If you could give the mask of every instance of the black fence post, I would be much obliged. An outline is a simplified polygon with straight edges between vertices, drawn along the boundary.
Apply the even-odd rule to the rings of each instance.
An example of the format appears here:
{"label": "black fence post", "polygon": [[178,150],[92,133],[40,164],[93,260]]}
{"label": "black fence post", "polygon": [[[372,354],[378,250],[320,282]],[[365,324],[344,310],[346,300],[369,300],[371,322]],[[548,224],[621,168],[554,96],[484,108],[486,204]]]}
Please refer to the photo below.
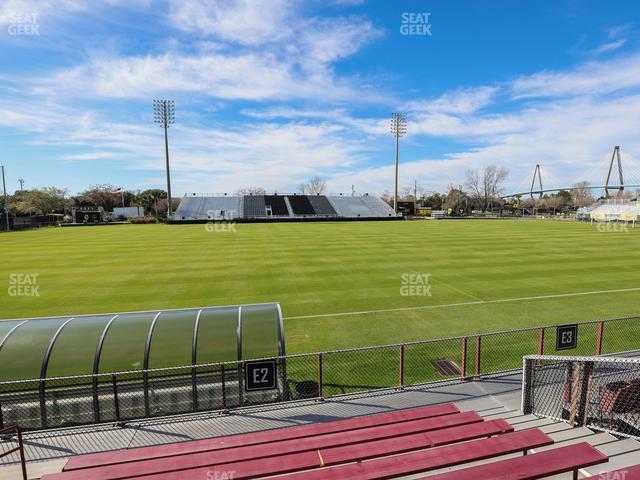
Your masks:
{"label": "black fence post", "polygon": [[39,383],[39,397],[40,403],[41,425],[43,429],[49,428],[48,427],[45,391],[45,380],[41,379]]}
{"label": "black fence post", "polygon": [[400,389],[404,389],[404,372],[405,348],[404,344],[400,346],[399,359],[399,387]]}
{"label": "black fence post", "polygon": [[226,393],[225,378],[225,366],[224,362],[221,366],[221,379],[222,397],[222,401],[223,411],[227,411]]}
{"label": "black fence post", "polygon": [[121,419],[119,401],[118,395],[117,384],[117,380],[116,375],[112,375],[113,394],[114,402],[114,412],[117,423],[121,421]]}
{"label": "black fence post", "polygon": [[475,377],[476,379],[480,377],[481,371],[481,337],[479,334],[476,338],[476,344],[475,349],[476,347],[475,358]]}
{"label": "black fence post", "polygon": [[461,363],[461,378],[464,379],[466,378],[467,364],[467,337],[463,337],[462,342]]}
{"label": "black fence post", "polygon": [[531,414],[532,412],[531,394],[533,374],[533,369],[535,364],[532,360],[526,359],[524,361],[523,384],[522,400],[522,404],[521,409],[524,414]]}
{"label": "black fence post", "polygon": [[192,408],[194,412],[198,412],[198,399],[197,378],[197,373],[196,371],[197,367],[193,365],[192,370]]}
{"label": "black fence post", "polygon": [[3,429],[4,429],[4,423],[2,409],[2,402],[0,402],[0,430]]}
{"label": "black fence post", "polygon": [[319,352],[317,360],[318,370],[318,396],[321,400],[323,397],[323,354]]}

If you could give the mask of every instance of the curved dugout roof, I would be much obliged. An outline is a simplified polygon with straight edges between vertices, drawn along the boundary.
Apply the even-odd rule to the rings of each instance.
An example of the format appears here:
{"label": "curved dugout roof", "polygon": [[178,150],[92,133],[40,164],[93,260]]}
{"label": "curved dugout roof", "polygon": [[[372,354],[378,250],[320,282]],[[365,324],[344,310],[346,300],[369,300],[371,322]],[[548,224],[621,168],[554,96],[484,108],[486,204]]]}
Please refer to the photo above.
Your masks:
{"label": "curved dugout roof", "polygon": [[46,378],[87,374],[107,373],[126,370],[138,370],[280,356],[285,354],[283,323],[280,304],[266,304],[110,314],[0,321],[0,381]]}

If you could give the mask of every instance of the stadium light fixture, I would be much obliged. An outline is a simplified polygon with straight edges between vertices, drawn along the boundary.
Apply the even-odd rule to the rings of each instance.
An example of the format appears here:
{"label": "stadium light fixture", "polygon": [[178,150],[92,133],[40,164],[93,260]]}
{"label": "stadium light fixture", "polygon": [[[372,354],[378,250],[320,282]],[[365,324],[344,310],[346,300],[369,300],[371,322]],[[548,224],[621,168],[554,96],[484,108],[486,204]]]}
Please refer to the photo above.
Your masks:
{"label": "stadium light fixture", "polygon": [[164,129],[165,147],[166,170],[167,184],[167,193],[168,209],[167,214],[169,218],[172,215],[170,169],[169,161],[168,138],[168,129],[175,121],[174,100],[154,100],[154,122]]}
{"label": "stadium light fixture", "polygon": [[395,138],[395,169],[394,192],[394,210],[397,215],[398,212],[398,177],[399,139],[406,134],[407,125],[406,114],[396,112],[391,115],[391,132]]}

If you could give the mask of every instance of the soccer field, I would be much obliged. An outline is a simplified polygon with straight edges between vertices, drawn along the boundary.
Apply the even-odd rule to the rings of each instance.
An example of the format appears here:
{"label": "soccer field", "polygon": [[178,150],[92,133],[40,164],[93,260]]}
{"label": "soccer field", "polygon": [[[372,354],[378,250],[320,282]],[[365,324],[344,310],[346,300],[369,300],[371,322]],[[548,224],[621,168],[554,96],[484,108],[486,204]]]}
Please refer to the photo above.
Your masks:
{"label": "soccer field", "polygon": [[[0,235],[0,278],[4,284],[0,296],[0,318],[12,318],[268,302],[282,303],[288,353],[293,353],[425,339],[536,325],[633,315],[640,311],[640,230],[602,231],[587,223],[517,220],[466,220],[462,221],[428,221],[238,224],[230,231],[208,231],[204,225],[132,225],[42,229]],[[10,286],[16,274],[37,274],[38,296],[13,296]],[[428,288],[403,288],[403,280],[428,275]]]}

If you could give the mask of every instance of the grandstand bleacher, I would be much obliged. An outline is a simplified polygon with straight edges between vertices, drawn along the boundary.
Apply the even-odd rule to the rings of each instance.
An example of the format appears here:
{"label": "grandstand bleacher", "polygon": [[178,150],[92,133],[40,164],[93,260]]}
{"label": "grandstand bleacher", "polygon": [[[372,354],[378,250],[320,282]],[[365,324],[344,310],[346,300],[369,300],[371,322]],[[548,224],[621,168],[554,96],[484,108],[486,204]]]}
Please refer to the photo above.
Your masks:
{"label": "grandstand bleacher", "polygon": [[[266,218],[265,200],[264,196],[260,195],[254,196],[243,196],[243,214],[244,218]],[[179,206],[176,215],[177,218],[181,218],[179,215],[180,208]],[[201,220],[201,217],[194,218]]]}
{"label": "grandstand bleacher", "polygon": [[[566,473],[578,478],[578,470],[608,462],[608,455],[579,437],[569,444],[554,445],[564,439],[546,429],[545,424],[524,429],[501,418],[485,418],[474,411],[461,411],[453,404],[443,404],[340,420],[208,439],[72,457],[65,465],[62,472],[45,475],[43,480],[98,480],[143,478],[161,480],[227,478],[231,471],[233,480],[274,477],[291,480],[326,480],[337,479],[364,480],[400,478],[409,475],[434,475],[420,478],[465,479],[535,479]],[[631,467],[624,471],[633,473],[626,480],[637,478],[637,467]]]}
{"label": "grandstand bleacher", "polygon": [[322,195],[316,195],[314,196],[308,196],[308,199],[314,210],[317,215],[330,216],[334,216],[338,214],[331,205],[328,200],[326,196]]}
{"label": "grandstand bleacher", "polygon": [[636,200],[616,199],[604,199],[588,207],[583,207],[578,210],[578,217],[584,219],[588,219],[596,221],[614,221],[633,222],[637,221],[640,216],[640,205]]}
{"label": "grandstand bleacher", "polygon": [[378,197],[366,195],[357,197],[351,196],[297,195],[299,194],[280,195],[218,196],[214,195],[189,194],[184,196],[174,215],[173,221],[248,220],[272,219],[276,220],[291,219],[321,219],[325,218],[344,219],[381,219],[398,218],[392,208]]}
{"label": "grandstand bleacher", "polygon": [[317,213],[310,201],[309,197],[305,195],[293,195],[288,197],[288,199],[292,209],[294,215],[316,215]]}
{"label": "grandstand bleacher", "polygon": [[267,216],[284,217],[290,216],[286,201],[286,197],[277,195],[266,195],[264,197],[265,209],[267,213]]}

